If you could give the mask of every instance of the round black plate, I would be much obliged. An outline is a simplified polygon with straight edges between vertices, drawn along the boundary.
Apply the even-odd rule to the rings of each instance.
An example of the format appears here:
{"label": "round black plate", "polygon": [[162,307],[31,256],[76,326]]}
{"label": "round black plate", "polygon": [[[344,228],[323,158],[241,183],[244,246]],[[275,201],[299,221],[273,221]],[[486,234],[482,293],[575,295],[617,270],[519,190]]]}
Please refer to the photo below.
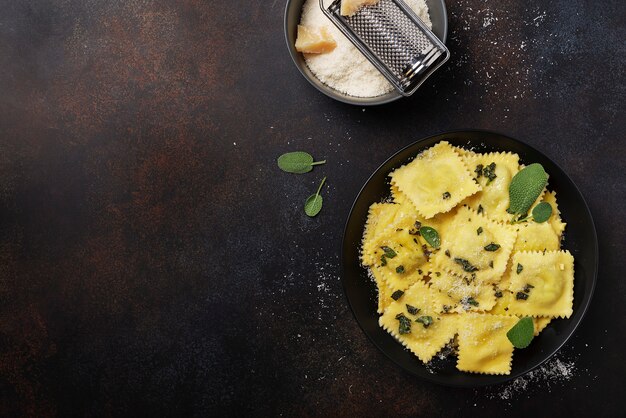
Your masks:
{"label": "round black plate", "polygon": [[[345,293],[357,321],[370,340],[388,357],[407,371],[428,381],[451,386],[471,387],[501,383],[527,373],[549,359],[571,336],[584,316],[593,294],[598,268],[598,246],[595,228],[590,212],[580,192],[564,171],[546,156],[522,142],[494,132],[472,130],[450,132],[428,137],[412,144],[399,151],[380,166],[368,180],[359,193],[350,212],[344,232],[342,255],[342,280]],[[378,325],[377,296],[375,285],[359,262],[359,248],[369,206],[388,197],[390,193],[387,174],[409,161],[420,152],[444,139],[454,145],[469,147],[479,152],[508,151],[519,154],[522,164],[541,163],[550,176],[548,188],[556,192],[562,219],[567,223],[562,248],[570,250],[575,259],[575,276],[573,314],[569,319],[555,319],[525,350],[515,349],[511,375],[486,375],[472,374],[459,371],[455,368],[456,356],[443,360],[435,359],[427,367]]]}

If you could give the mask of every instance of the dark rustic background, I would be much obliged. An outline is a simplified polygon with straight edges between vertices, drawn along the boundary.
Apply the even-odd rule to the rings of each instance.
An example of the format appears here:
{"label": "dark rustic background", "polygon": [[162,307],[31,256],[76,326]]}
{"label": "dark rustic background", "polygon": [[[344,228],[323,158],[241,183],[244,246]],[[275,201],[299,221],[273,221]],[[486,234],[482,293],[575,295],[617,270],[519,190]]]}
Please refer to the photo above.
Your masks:
{"label": "dark rustic background", "polygon": [[[475,0],[448,1],[452,60],[411,98],[384,107],[363,109],[334,102],[313,89],[299,74],[287,54],[282,27],[284,1],[135,0],[0,0],[0,416],[266,415],[345,416],[404,415],[581,415],[623,416],[625,324],[624,236],[625,190],[625,72],[626,6],[622,0],[513,1]],[[575,370],[565,378],[537,377],[522,391],[519,384],[463,391],[424,383],[397,368],[366,339],[348,308],[340,286],[338,252],[344,223],[355,195],[369,174],[393,152],[421,137],[454,128],[491,128],[528,142],[565,168],[587,199],[597,225],[602,260],[596,293],[586,319],[558,357]],[[329,162],[303,177],[279,172],[274,162],[279,153],[303,148]],[[305,217],[301,204],[326,174],[325,207],[315,220]]]}

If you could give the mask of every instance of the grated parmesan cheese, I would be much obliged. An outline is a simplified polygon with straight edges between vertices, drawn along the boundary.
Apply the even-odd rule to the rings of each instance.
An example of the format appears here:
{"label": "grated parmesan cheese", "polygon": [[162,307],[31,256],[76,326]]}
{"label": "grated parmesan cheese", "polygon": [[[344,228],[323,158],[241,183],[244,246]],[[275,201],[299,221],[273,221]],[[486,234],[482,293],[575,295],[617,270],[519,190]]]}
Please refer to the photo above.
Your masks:
{"label": "grated parmesan cheese", "polygon": [[[344,94],[357,97],[375,97],[392,91],[393,87],[380,73],[328,19],[319,8],[319,0],[307,0],[304,4],[300,24],[306,26],[315,28],[326,27],[337,44],[336,48],[330,53],[314,55],[305,53],[305,60],[308,67],[318,79],[328,86]],[[433,28],[425,0],[404,0],[407,4],[428,27]],[[333,0],[324,0],[324,4],[327,8]]]}

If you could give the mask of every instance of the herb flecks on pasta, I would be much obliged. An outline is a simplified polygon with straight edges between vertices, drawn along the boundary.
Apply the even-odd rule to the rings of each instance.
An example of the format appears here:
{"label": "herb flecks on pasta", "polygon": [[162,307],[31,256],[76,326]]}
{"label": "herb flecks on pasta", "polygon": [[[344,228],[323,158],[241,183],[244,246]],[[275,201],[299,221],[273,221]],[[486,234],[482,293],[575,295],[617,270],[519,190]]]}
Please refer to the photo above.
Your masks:
{"label": "herb flecks on pasta", "polygon": [[[512,226],[506,225],[490,219],[466,207],[461,207],[455,216],[441,234],[441,246],[443,250],[434,255],[434,263],[440,268],[458,276],[482,283],[498,283],[506,270],[508,259],[516,238],[516,231]],[[482,228],[481,234],[477,235],[478,228]],[[445,251],[449,252],[451,257],[446,256]]]}
{"label": "herb flecks on pasta", "polygon": [[[375,203],[370,208],[364,232],[361,259],[377,286],[379,325],[425,363],[458,335],[457,369],[468,372],[487,374],[510,374],[513,348],[506,334],[522,318],[531,316],[536,337],[555,318],[568,318],[572,315],[574,262],[570,252],[561,250],[561,240],[566,224],[562,221],[555,193],[543,189],[526,214],[509,214],[511,179],[523,168],[516,153],[480,153],[453,146],[444,141],[419,154],[414,160],[391,173],[391,198],[384,203]],[[543,202],[550,205],[552,212],[541,217],[540,222],[533,221],[533,209]],[[516,199],[525,199],[517,191]]]}

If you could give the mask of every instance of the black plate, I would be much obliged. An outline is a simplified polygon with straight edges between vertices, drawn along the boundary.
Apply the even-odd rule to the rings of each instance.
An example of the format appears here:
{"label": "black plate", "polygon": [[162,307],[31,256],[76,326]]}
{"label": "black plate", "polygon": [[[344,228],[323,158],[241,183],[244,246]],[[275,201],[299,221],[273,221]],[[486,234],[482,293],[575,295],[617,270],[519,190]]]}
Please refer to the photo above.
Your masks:
{"label": "black plate", "polygon": [[[471,387],[501,383],[531,371],[555,354],[574,332],[584,315],[591,300],[597,276],[598,262],[598,246],[595,228],[590,212],[579,190],[563,170],[546,156],[522,142],[494,132],[472,130],[450,132],[428,137],[412,144],[399,151],[380,166],[368,180],[356,198],[347,221],[343,239],[342,260],[342,280],[345,293],[357,321],[370,340],[388,357],[407,371],[425,380],[450,386]],[[377,296],[375,285],[359,262],[359,248],[369,206],[390,196],[388,173],[409,161],[420,152],[442,140],[446,140],[453,145],[469,147],[479,152],[508,151],[519,154],[522,164],[541,163],[549,175],[549,190],[556,191],[558,204],[563,220],[567,223],[562,248],[570,250],[575,259],[575,268],[573,314],[569,319],[555,319],[525,350],[516,349],[514,353],[511,375],[486,375],[472,374],[459,371],[455,368],[456,356],[443,360],[436,359],[427,367],[378,325]]]}

